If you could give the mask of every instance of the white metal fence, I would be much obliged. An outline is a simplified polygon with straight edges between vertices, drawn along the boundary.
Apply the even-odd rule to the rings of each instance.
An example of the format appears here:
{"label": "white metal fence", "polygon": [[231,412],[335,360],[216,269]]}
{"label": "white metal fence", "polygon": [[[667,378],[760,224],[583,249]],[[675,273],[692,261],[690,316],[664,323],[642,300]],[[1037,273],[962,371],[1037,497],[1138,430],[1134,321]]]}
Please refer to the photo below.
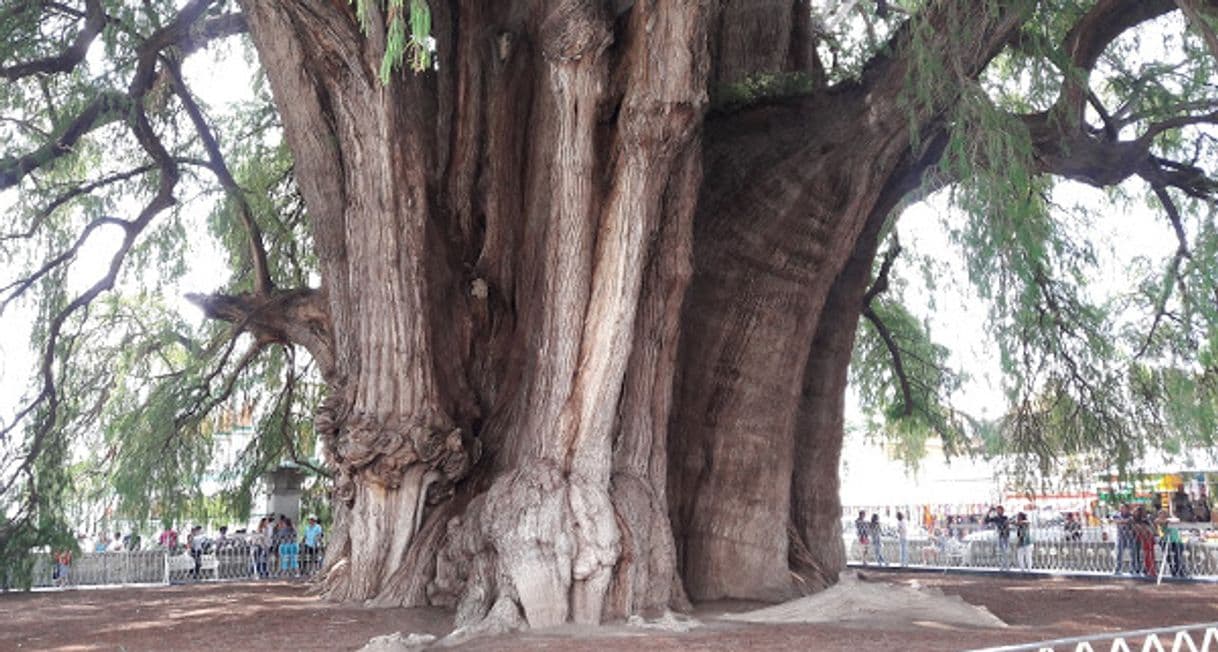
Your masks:
{"label": "white metal fence", "polygon": [[1218,652],[1218,623],[1212,623],[1130,631],[1082,637],[1058,639],[1025,644],[988,648],[974,652],[1129,652],[1136,650],[1143,652]]}
{"label": "white metal fence", "polygon": [[[1110,574],[1117,573],[1146,575],[1146,554],[1137,540],[1124,544],[1099,527],[1078,533],[1078,539],[1061,537],[1060,530],[1042,531],[1033,530],[1031,550],[1023,555],[1026,568],[1022,565],[1013,527],[1006,546],[1000,545],[995,530],[981,531],[965,537],[946,539],[921,537],[907,539],[903,561],[899,539],[885,535],[881,538],[880,553],[884,564],[945,568],[1002,569],[1089,574]],[[1162,541],[1155,542],[1152,551],[1154,573],[1169,577],[1218,578],[1218,543],[1200,539],[1192,539],[1175,545]],[[878,564],[875,542],[871,541],[865,546],[851,537],[847,543],[847,559],[852,564]]]}
{"label": "white metal fence", "polygon": [[229,546],[195,556],[188,551],[179,549],[171,553],[163,548],[135,551],[75,554],[65,572],[61,572],[49,554],[38,554],[35,559],[33,573],[33,587],[122,585],[127,584],[171,584],[210,581],[308,577],[316,572],[324,560],[324,548],[315,552],[297,544],[286,544],[269,550],[251,546]]}

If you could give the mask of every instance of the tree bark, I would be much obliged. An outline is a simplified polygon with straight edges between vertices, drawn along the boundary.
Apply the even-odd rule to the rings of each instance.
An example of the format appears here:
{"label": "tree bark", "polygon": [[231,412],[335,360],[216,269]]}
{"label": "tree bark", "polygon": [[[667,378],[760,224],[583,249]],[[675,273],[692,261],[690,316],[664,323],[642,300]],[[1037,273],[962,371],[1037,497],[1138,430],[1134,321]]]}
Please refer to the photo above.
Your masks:
{"label": "tree bark", "polygon": [[317,416],[330,459],[340,470],[335,493],[341,530],[324,579],[327,596],[389,604],[454,604],[463,636],[520,625],[543,626],[662,610],[683,604],[665,512],[665,438],[679,308],[687,282],[690,227],[700,179],[699,130],[706,97],[708,8],[702,3],[635,2],[627,14],[613,15],[597,2],[434,3],[440,74],[405,75],[379,87],[373,73],[384,50],[376,35],[384,19],[372,6],[368,35],[360,35],[347,6],[310,3],[247,3],[251,32],[263,58],[301,171],[319,250],[333,336],[332,392]]}
{"label": "tree bark", "polygon": [[[263,315],[252,323],[268,336],[304,344],[319,357],[330,391],[316,418],[329,461],[336,469],[336,516],[322,589],[329,598],[389,605],[443,604],[457,608],[457,639],[510,628],[603,620],[688,606],[686,596],[778,599],[813,585],[796,581],[792,567],[823,585],[834,580],[841,560],[835,496],[845,369],[883,206],[883,195],[912,153],[909,110],[895,101],[910,72],[896,59],[881,58],[857,85],[704,123],[709,86],[769,72],[817,72],[806,1],[745,2],[432,1],[437,69],[379,82],[386,18],[372,1],[363,32],[347,2],[242,2],[278,105],[315,237],[323,287],[307,294],[308,322],[288,325]],[[975,69],[1009,30],[1000,13],[976,19],[985,34]],[[231,312],[274,303],[246,299],[215,308]],[[915,111],[922,128],[938,120],[935,106]]]}

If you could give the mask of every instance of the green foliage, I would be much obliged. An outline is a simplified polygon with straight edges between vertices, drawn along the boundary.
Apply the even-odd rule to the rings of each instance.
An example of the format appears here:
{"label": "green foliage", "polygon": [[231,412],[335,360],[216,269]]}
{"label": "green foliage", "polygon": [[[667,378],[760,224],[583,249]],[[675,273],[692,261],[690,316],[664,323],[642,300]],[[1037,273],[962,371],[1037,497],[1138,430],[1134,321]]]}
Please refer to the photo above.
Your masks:
{"label": "green foliage", "polygon": [[[966,452],[969,445],[965,419],[951,406],[951,397],[968,377],[949,368],[949,349],[933,340],[927,324],[919,320],[901,304],[890,298],[882,297],[872,302],[871,308],[896,347],[895,353],[875,323],[869,320],[860,326],[850,371],[852,386],[858,391],[860,402],[869,409],[868,431],[882,434],[899,457],[912,466],[924,456],[928,438],[940,438],[947,453]],[[900,360],[904,379],[898,377],[894,363],[894,356]],[[908,386],[908,398],[903,389],[903,383]]]}
{"label": "green foliage", "polygon": [[813,89],[813,79],[803,72],[764,73],[752,75],[739,82],[719,85],[711,91],[710,109],[713,111],[730,112],[768,100],[780,99],[810,94]]}
{"label": "green foliage", "polygon": [[415,72],[423,72],[431,69],[431,10],[427,0],[411,0],[408,9],[405,4],[406,0],[352,0],[361,26],[366,34],[372,27],[371,12],[382,7],[386,10],[385,24],[385,50],[380,68],[381,83],[388,84],[394,71],[405,65]]}
{"label": "green foliage", "polygon": [[[54,404],[40,403],[0,445],[0,572],[19,585],[28,571],[29,552],[39,546],[70,544],[72,527],[102,527],[107,519],[237,518],[250,512],[250,495],[264,471],[296,456],[307,462],[316,454],[309,414],[320,390],[308,363],[296,364],[283,347],[259,345],[218,321],[201,324],[195,308],[183,308],[182,288],[198,289],[200,265],[209,271],[207,290],[235,294],[253,288],[249,240],[239,220],[237,198],[218,191],[214,172],[201,163],[209,159],[163,67],[141,105],[161,143],[180,166],[174,205],[138,234],[120,264],[109,258],[124,237],[123,226],[135,220],[158,189],[161,173],[131,132],[132,107],[117,100],[69,150],[52,143],[95,98],[125,98],[143,42],[181,9],[173,0],[138,3],[102,2],[109,19],[86,59],[68,72],[0,82],[0,178],[15,161],[35,152],[41,165],[0,197],[7,221],[0,230],[1,316],[32,321],[31,347],[44,348],[62,316],[49,366],[54,375]],[[253,97],[239,105],[214,107],[198,100],[210,124],[226,128],[217,134],[222,153],[263,236],[274,282],[282,288],[315,285],[317,265],[308,222],[268,87],[258,78]],[[20,8],[0,8],[0,67],[57,54],[75,39],[83,23],[68,4],[23,2]],[[239,455],[231,469],[215,469],[223,436],[222,414],[246,407],[258,422],[249,446],[256,454]],[[113,263],[118,273],[84,309],[66,312],[91,286],[102,282]],[[228,484],[220,495],[204,496],[199,487],[204,479]],[[31,401],[42,389],[42,376],[32,378],[21,398]],[[233,3],[216,2],[203,19],[234,9]],[[0,415],[0,428],[8,426],[15,396]]]}

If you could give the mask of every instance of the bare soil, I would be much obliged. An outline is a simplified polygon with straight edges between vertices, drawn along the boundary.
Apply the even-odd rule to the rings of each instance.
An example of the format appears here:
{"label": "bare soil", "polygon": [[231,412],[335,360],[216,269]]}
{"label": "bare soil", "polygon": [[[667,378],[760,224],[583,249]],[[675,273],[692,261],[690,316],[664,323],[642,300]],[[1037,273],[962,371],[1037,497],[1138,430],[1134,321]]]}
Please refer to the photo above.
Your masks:
{"label": "bare soil", "polygon": [[[765,606],[745,603],[701,604],[692,616],[703,624],[684,634],[619,625],[596,628],[567,627],[474,641],[460,648],[470,650],[696,650],[957,650],[1141,628],[1218,621],[1218,585],[1205,583],[1150,584],[1132,580],[1098,580],[872,571],[862,581],[930,587],[985,608],[1006,623],[1008,627],[956,624],[927,619],[923,608],[878,615],[868,613],[832,623],[753,623],[728,620],[723,615]],[[0,650],[356,650],[372,637],[399,631],[445,635],[451,627],[451,613],[437,609],[395,609],[329,604],[307,594],[305,585],[285,581],[143,588],[123,588],[0,595]]]}

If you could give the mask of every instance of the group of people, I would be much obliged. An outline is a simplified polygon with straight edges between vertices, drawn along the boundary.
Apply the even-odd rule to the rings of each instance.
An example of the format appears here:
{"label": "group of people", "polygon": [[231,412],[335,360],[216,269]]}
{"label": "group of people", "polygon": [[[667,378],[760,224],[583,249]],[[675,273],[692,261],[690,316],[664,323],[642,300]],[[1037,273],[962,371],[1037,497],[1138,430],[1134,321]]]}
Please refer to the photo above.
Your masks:
{"label": "group of people", "polygon": [[[993,507],[987,512],[984,523],[994,528],[996,532],[997,549],[999,558],[999,563],[1003,571],[1010,569],[1010,534],[1012,523],[1010,517],[1006,516],[1004,506],[998,505]],[[1033,561],[1033,550],[1030,523],[1026,513],[1021,511],[1017,513],[1013,523],[1016,535],[1016,556],[1019,569],[1024,572],[1028,572],[1032,569]]]}
{"label": "group of people", "polygon": [[1120,575],[1125,567],[1126,552],[1128,554],[1130,574],[1148,577],[1156,577],[1158,571],[1155,552],[1158,547],[1165,555],[1172,577],[1185,577],[1186,571],[1183,555],[1183,543],[1178,529],[1169,525],[1170,514],[1166,509],[1159,509],[1152,519],[1146,507],[1140,504],[1133,508],[1127,503],[1122,503],[1112,519],[1117,528],[1117,548],[1114,575]]}
{"label": "group of people", "polygon": [[301,571],[303,550],[303,564],[305,572],[314,569],[320,565],[324,541],[324,534],[316,515],[310,515],[303,533],[299,537],[291,518],[281,514],[277,519],[273,516],[261,518],[258,526],[248,539],[253,549],[253,570],[258,577],[268,577],[277,560],[279,573],[297,574]]}
{"label": "group of people", "polygon": [[[882,540],[882,527],[879,515],[874,512],[868,520],[865,510],[859,510],[855,525],[857,540],[861,548],[862,561],[864,565],[868,564],[868,551],[874,549],[875,563],[882,565],[887,563],[883,553]],[[900,567],[908,565],[908,526],[904,513],[897,511],[897,535]]]}

